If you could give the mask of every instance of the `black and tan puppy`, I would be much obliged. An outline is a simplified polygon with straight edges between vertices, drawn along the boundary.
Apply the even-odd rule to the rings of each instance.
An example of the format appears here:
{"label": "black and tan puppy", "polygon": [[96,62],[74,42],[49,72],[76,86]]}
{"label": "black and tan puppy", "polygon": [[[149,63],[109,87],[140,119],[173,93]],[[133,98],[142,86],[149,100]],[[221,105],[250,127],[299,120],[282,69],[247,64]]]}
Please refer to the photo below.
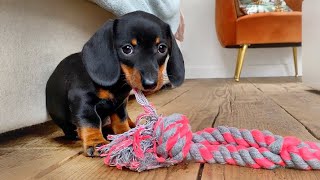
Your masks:
{"label": "black and tan puppy", "polygon": [[155,16],[141,11],[130,13],[116,19],[105,23],[91,38],[84,46],[82,52],[70,55],[61,62],[54,71],[47,83],[46,90],[46,103],[48,112],[56,124],[60,126],[67,137],[72,138],[79,137],[83,142],[85,153],[90,156],[93,156],[95,147],[101,144],[108,143],[103,135],[103,127],[105,126],[107,117],[111,118],[111,127],[115,134],[122,133],[135,126],[128,116],[126,109],[127,99],[132,88],[137,88],[144,91],[154,91],[160,88],[163,82],[162,75],[166,58],[168,55],[167,71],[170,82],[175,86],[179,86],[183,83],[185,74],[183,57],[171,32],[169,25],[165,23]]}

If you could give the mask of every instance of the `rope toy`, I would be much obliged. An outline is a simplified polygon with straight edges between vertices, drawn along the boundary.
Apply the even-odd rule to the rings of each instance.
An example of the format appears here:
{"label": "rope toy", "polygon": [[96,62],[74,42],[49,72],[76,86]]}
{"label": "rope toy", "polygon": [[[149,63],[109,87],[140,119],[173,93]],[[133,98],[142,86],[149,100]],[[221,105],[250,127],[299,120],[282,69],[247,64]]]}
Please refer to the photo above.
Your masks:
{"label": "rope toy", "polygon": [[[140,91],[134,90],[135,96],[138,103],[143,106],[145,112],[137,117],[136,127],[127,132],[117,135],[109,135],[107,138],[113,142],[98,148],[104,160],[105,165],[115,166],[119,169],[125,167],[131,170],[140,172],[161,167],[167,167],[181,162],[185,160],[191,160],[202,163],[214,163],[247,166],[253,168],[274,169],[278,167],[285,167],[305,170],[320,169],[320,144],[315,142],[303,142],[295,137],[284,137],[275,135],[268,131],[239,129],[231,127],[220,126],[215,128],[209,128],[193,133],[191,131],[190,125],[186,116],[179,114],[175,114],[165,117],[157,114],[154,108]],[[142,119],[146,119],[146,123],[140,124]]]}

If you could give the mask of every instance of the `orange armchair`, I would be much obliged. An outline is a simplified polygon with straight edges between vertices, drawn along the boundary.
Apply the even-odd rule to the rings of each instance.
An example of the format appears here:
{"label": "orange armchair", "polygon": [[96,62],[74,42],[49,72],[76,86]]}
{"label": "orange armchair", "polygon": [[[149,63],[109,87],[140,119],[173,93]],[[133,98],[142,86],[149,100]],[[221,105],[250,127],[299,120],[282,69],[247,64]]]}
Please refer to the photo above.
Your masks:
{"label": "orange armchair", "polygon": [[273,47],[286,46],[292,46],[293,50],[295,69],[295,75],[298,76],[297,59],[297,51],[296,46],[301,45],[302,37],[302,14],[301,9],[303,0],[286,0],[287,4],[294,12],[277,12],[259,13],[250,15],[246,15],[238,17],[236,7],[236,0],[216,0],[216,11],[215,18],[217,35],[221,45],[228,48],[239,47],[236,69],[234,77],[236,81],[239,81],[245,54],[248,47],[262,47],[269,46]]}

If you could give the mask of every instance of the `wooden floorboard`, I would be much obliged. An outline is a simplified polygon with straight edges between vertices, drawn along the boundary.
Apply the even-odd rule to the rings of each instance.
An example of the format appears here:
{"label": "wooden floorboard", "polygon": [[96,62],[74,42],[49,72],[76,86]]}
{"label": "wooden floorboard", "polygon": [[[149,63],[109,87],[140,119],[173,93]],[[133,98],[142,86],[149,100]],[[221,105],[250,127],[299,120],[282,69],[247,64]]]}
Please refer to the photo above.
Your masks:
{"label": "wooden floorboard", "polygon": [[[311,134],[308,131],[304,126],[279,106],[274,101],[261,91],[254,85],[245,79],[242,79],[240,83],[229,82],[229,88],[225,95],[226,99],[220,106],[220,112],[214,125],[215,126],[223,125],[224,126],[231,126],[239,128],[252,129],[268,130],[276,134],[284,136],[297,136],[303,140],[316,141],[317,139]],[[225,165],[211,165],[205,164],[202,176],[205,179],[210,179],[213,177],[220,177],[224,179],[244,179],[242,180],[252,179],[320,179],[320,171],[313,171],[307,172],[288,169],[266,170],[257,170],[245,167],[240,167]]]}
{"label": "wooden floorboard", "polygon": [[203,172],[202,177],[203,180],[270,180],[280,180],[278,179],[285,180],[319,180],[320,175],[319,172],[302,171],[298,170],[286,169],[268,170],[260,169],[256,169],[226,165],[222,165],[218,164],[220,165],[205,165]]}
{"label": "wooden floorboard", "polygon": [[0,179],[9,180],[34,178],[33,177],[38,174],[45,174],[60,166],[67,161],[78,156],[82,150],[80,142],[67,140],[62,137],[63,133],[53,122],[48,122],[37,126],[30,127],[20,130],[8,133],[0,136]]}
{"label": "wooden floorboard", "polygon": [[306,129],[315,137],[320,140],[320,119],[319,121],[320,113],[320,92],[312,89],[301,83],[299,79],[297,81],[293,78],[281,78],[277,79],[273,78],[263,78],[263,80],[255,79],[253,78],[248,80],[253,83],[260,90],[270,98],[277,104],[286,111],[293,117],[305,126]]}
{"label": "wooden floorboard", "polygon": [[74,157],[79,155],[79,150],[75,149],[70,149],[67,148],[63,149],[24,149],[18,150],[18,149],[7,152],[0,156],[0,179],[9,180],[14,179],[28,179],[33,177],[37,174],[45,173],[50,171],[55,168],[60,166],[66,161]]}
{"label": "wooden floorboard", "polygon": [[119,170],[114,167],[108,167],[102,163],[102,158],[84,158],[80,156],[49,173],[44,176],[38,176],[35,178],[50,179],[106,179],[111,180],[134,179],[143,179],[147,180],[152,179],[162,180],[167,179],[180,179],[193,180],[197,178],[199,164],[192,163],[186,164],[181,164],[168,168],[162,168],[155,170],[147,171],[139,173],[126,170]]}
{"label": "wooden floorboard", "polygon": [[[315,91],[301,84],[300,80],[295,78],[252,78],[248,79],[242,79],[240,83],[236,83],[231,79],[217,79],[187,80],[182,87],[174,89],[166,89],[147,97],[155,105],[159,114],[169,115],[173,113],[180,113],[188,116],[193,132],[207,127],[224,125],[250,129],[267,129],[282,136],[293,135],[305,140],[316,141],[319,137],[320,121],[317,120],[320,110],[320,95]],[[86,158],[81,153],[82,149],[80,141],[70,141],[62,138],[62,132],[51,121],[43,125],[5,135],[0,135],[0,179],[181,179],[185,180],[194,179],[320,179],[320,171],[303,171],[287,169],[267,170],[259,170],[243,167],[224,165],[215,165],[192,163],[185,163],[175,166],[138,173],[125,170],[119,170],[114,167],[106,167],[101,158]],[[129,115],[133,120],[143,109],[132,99],[128,105]]]}
{"label": "wooden floorboard", "polygon": [[256,129],[260,129],[262,130],[266,129],[279,135],[286,136],[296,136],[305,140],[316,140],[305,128],[305,127],[283,109],[276,104],[275,102],[262,92],[257,89],[254,85],[244,79],[240,83],[230,82],[229,85],[229,91],[225,92],[228,93],[227,97],[220,106],[221,114],[224,116],[219,116],[216,121],[215,126],[222,125],[234,126],[238,128]]}

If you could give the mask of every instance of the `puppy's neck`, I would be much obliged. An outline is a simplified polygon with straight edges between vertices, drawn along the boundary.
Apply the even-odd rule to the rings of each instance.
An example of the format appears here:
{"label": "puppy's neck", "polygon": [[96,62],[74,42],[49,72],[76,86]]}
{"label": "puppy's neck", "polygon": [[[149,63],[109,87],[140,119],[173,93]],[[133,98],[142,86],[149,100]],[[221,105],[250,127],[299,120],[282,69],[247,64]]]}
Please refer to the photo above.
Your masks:
{"label": "puppy's neck", "polygon": [[101,99],[114,99],[121,100],[126,98],[129,96],[130,92],[132,89],[131,87],[124,79],[120,78],[117,82],[117,83],[109,87],[102,86],[98,85],[95,86],[97,94],[97,96]]}

